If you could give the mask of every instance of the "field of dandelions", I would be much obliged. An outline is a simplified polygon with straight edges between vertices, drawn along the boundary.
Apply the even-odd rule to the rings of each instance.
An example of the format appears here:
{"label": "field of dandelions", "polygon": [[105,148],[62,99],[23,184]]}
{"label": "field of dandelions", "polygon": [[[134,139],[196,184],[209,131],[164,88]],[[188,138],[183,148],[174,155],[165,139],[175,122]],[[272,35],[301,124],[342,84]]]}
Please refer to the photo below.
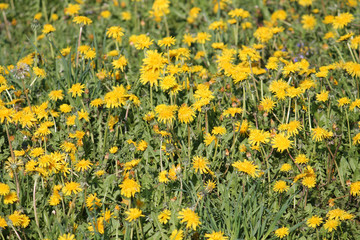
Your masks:
{"label": "field of dandelions", "polygon": [[189,1],[159,0],[74,0],[59,1],[41,0],[2,0],[0,7],[0,240],[147,239],[206,239],[210,240],[263,239],[355,239],[360,237],[360,0],[195,0]]}

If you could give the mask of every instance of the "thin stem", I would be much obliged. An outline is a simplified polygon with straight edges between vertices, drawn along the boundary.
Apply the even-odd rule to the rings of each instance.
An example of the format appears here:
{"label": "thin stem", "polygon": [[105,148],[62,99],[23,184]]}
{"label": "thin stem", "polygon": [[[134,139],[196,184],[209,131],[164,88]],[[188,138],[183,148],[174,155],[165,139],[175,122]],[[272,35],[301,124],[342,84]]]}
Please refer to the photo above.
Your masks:
{"label": "thin stem", "polygon": [[[83,27],[82,25],[80,28],[78,40],[77,47],[78,49],[81,43],[81,38]],[[78,66],[79,56],[79,51],[77,48],[76,61],[76,67]]]}
{"label": "thin stem", "polygon": [[352,146],[351,137],[350,127],[348,113],[346,107],[345,110],[347,123],[348,133],[349,142],[350,148]]}
{"label": "thin stem", "polygon": [[11,35],[8,27],[8,22],[6,16],[5,11],[2,11],[2,13],[3,17],[6,30],[7,36],[10,42],[11,41],[12,41]]}
{"label": "thin stem", "polygon": [[35,177],[34,185],[33,190],[33,203],[34,211],[35,221],[38,228],[38,232],[41,239],[43,239],[43,237],[41,233],[39,223],[37,214],[36,199],[36,189],[38,177]]}
{"label": "thin stem", "polygon": [[190,124],[188,124],[188,159],[190,163],[191,155],[191,133]]}
{"label": "thin stem", "polygon": [[13,224],[10,224],[11,227],[15,233],[18,239],[21,240],[21,237],[20,236],[14,227]]}

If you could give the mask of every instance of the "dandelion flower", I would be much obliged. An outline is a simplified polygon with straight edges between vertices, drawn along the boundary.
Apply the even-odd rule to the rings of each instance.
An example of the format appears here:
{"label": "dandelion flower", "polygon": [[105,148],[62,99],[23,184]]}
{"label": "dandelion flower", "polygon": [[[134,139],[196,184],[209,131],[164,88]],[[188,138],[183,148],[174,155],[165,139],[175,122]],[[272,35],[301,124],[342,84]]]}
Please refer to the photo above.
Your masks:
{"label": "dandelion flower", "polygon": [[217,135],[222,135],[226,134],[226,128],[221,126],[216,126],[218,127],[214,127],[212,130],[212,134]]}
{"label": "dandelion flower", "polygon": [[3,229],[8,226],[6,220],[2,217],[0,215],[0,229]]}
{"label": "dandelion flower", "polygon": [[114,68],[115,69],[119,69],[123,72],[124,71],[124,67],[127,66],[127,59],[125,58],[126,57],[121,55],[117,60],[113,60],[112,63],[112,64]]}
{"label": "dandelion flower", "polygon": [[252,162],[245,160],[243,162],[239,161],[236,162],[231,165],[236,168],[238,171],[243,172],[249,175],[254,178],[259,176],[259,167]]}
{"label": "dandelion flower", "polygon": [[86,205],[90,211],[94,210],[94,206],[96,209],[97,207],[101,207],[101,201],[98,197],[97,199],[97,194],[96,193],[92,194],[89,194],[86,199]]}
{"label": "dandelion flower", "polygon": [[290,164],[286,163],[285,163],[281,166],[280,171],[283,172],[289,172],[291,169],[292,168]]}
{"label": "dandelion flower", "polygon": [[12,204],[17,201],[19,200],[16,194],[16,192],[12,192],[14,191],[11,192],[4,196],[4,204]]}
{"label": "dandelion flower", "polygon": [[316,178],[312,176],[307,177],[303,178],[302,183],[305,186],[309,188],[311,188],[315,187],[316,183]]}
{"label": "dandelion flower", "polygon": [[72,94],[72,98],[73,97],[79,96],[79,98],[84,91],[82,90],[86,87],[85,86],[84,84],[76,83],[77,84],[73,84],[71,88],[67,91]]}
{"label": "dandelion flower", "polygon": [[207,173],[209,169],[208,167],[209,163],[208,159],[203,157],[197,156],[195,156],[192,163],[196,173],[199,172],[201,173],[199,174]]}
{"label": "dandelion flower", "polygon": [[355,196],[360,195],[360,181],[355,182],[351,183],[350,187],[350,191],[351,195]]}
{"label": "dandelion flower", "polygon": [[302,154],[298,155],[295,159],[295,163],[300,164],[304,164],[308,163],[309,159],[307,158],[305,154]]}
{"label": "dandelion flower", "polygon": [[192,107],[187,106],[187,104],[185,104],[181,106],[178,111],[178,118],[181,123],[183,123],[187,124],[193,121],[195,116],[195,112]]}
{"label": "dandelion flower", "polygon": [[118,186],[121,188],[121,194],[128,198],[135,196],[135,193],[140,192],[140,185],[134,180],[127,178]]}
{"label": "dandelion flower", "polygon": [[91,165],[94,165],[89,161],[91,160],[87,160],[83,159],[79,161],[75,164],[75,170],[79,172],[81,172],[87,170],[91,168]]}
{"label": "dandelion flower", "polygon": [[322,102],[326,102],[329,98],[329,92],[324,90],[322,92],[316,95],[316,100]]}
{"label": "dandelion flower", "polygon": [[173,37],[167,37],[163,38],[164,39],[158,41],[158,44],[161,48],[162,46],[169,47],[173,45],[175,45],[176,39]]}
{"label": "dandelion flower", "polygon": [[252,129],[250,130],[249,141],[252,146],[258,146],[261,144],[259,143],[264,143],[264,144],[269,142],[270,140],[270,133],[262,130],[256,129]]}
{"label": "dandelion flower", "polygon": [[9,185],[8,185],[4,183],[0,183],[0,196],[3,196],[7,195],[10,191],[10,189]]}
{"label": "dandelion flower", "polygon": [[282,238],[286,237],[289,233],[289,229],[287,227],[284,227],[280,228],[275,231],[275,235],[280,238]]}
{"label": "dandelion flower", "polygon": [[170,220],[171,212],[170,210],[166,209],[164,210],[158,215],[158,219],[160,223],[165,224]]}
{"label": "dandelion flower", "polygon": [[352,14],[348,13],[342,13],[338,16],[335,16],[333,21],[332,22],[333,27],[336,29],[341,29],[348,25],[348,24],[354,20],[354,16]]}
{"label": "dandelion flower", "polygon": [[205,236],[203,236],[209,240],[226,240],[229,238],[223,235],[225,234],[221,231],[217,232],[213,231],[212,232],[211,234],[205,234]]}
{"label": "dandelion flower", "polygon": [[170,123],[170,125],[175,118],[175,111],[176,111],[178,107],[175,105],[171,105],[159,104],[155,109],[156,114],[159,121],[165,123],[165,124]]}
{"label": "dandelion flower", "polygon": [[175,229],[174,231],[173,229],[171,236],[170,235],[170,240],[183,240],[183,236],[184,234],[183,230],[179,230]]}
{"label": "dandelion flower", "polygon": [[137,208],[130,208],[129,211],[126,211],[125,214],[127,214],[127,218],[125,220],[130,222],[135,221],[139,218],[142,217],[146,216],[144,215],[143,215],[141,210]]}
{"label": "dandelion flower", "polygon": [[312,228],[316,228],[318,226],[323,222],[323,218],[320,217],[316,215],[313,216],[306,221],[308,222],[306,222],[308,226]]}
{"label": "dandelion flower", "polygon": [[287,149],[291,148],[292,142],[285,134],[281,133],[277,134],[276,134],[274,138],[272,140],[273,148],[276,148],[278,152],[283,152],[285,150],[289,150]]}
{"label": "dandelion flower", "polygon": [[325,225],[323,225],[325,229],[329,232],[332,232],[333,230],[337,230],[336,229],[339,225],[339,221],[337,220],[332,219],[328,219],[324,224]]}
{"label": "dandelion flower", "polygon": [[66,196],[71,195],[72,193],[76,194],[80,192],[81,190],[82,192],[82,188],[80,187],[80,183],[73,182],[70,182],[66,183],[62,190],[62,191],[65,195]]}
{"label": "dandelion flower", "polygon": [[60,236],[59,236],[58,240],[75,240],[75,235],[70,233],[68,234],[64,234]]}
{"label": "dandelion flower", "polygon": [[92,22],[93,21],[89,18],[85,16],[76,16],[75,18],[74,16],[73,22],[77,24],[86,25],[90,25]]}
{"label": "dandelion flower", "polygon": [[199,219],[201,218],[194,212],[194,211],[189,208],[184,209],[184,207],[179,213],[178,219],[182,219],[181,222],[182,223],[186,223],[186,228],[192,228],[195,232],[197,225],[198,227],[201,223]]}
{"label": "dandelion flower", "polygon": [[273,188],[274,191],[277,192],[281,193],[283,192],[287,192],[289,189],[289,187],[285,181],[281,180],[280,180],[276,182]]}
{"label": "dandelion flower", "polygon": [[303,15],[302,18],[301,23],[303,24],[303,28],[306,30],[312,30],[314,29],[316,24],[316,20],[314,16],[312,15]]}

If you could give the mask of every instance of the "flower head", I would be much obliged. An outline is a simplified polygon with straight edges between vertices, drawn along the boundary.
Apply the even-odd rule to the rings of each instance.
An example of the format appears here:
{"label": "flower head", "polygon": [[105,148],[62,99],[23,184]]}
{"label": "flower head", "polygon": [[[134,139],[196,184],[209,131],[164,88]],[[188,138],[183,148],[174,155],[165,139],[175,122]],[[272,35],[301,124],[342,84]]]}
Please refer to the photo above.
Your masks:
{"label": "flower head", "polygon": [[141,210],[137,208],[130,208],[129,211],[126,211],[125,214],[127,214],[127,218],[125,220],[130,222],[135,221],[139,218],[142,217],[146,216],[144,215],[143,215]]}
{"label": "flower head", "polygon": [[184,209],[184,207],[179,213],[179,214],[178,218],[181,219],[181,223],[186,223],[186,228],[191,228],[194,230],[196,230],[196,227],[200,225],[201,223],[199,219],[201,218],[194,212],[194,211],[189,208]]}

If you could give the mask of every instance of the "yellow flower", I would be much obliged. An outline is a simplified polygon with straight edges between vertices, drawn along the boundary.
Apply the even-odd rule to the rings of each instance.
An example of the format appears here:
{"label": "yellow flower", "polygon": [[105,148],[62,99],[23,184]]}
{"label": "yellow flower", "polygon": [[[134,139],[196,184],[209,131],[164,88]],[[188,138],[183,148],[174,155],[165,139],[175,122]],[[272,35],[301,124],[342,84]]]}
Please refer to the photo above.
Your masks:
{"label": "yellow flower", "polygon": [[254,178],[259,176],[259,170],[257,165],[253,164],[253,162],[245,160],[243,162],[239,161],[236,162],[231,165],[236,168],[238,171],[243,172],[249,175]]}
{"label": "yellow flower", "polygon": [[149,39],[151,38],[144,34],[140,34],[142,35],[134,36],[136,35],[131,36],[129,40],[130,42],[130,43],[134,44],[135,48],[139,50],[143,50],[144,48],[148,48],[153,44],[153,40]]}
{"label": "yellow flower", "polygon": [[82,192],[82,188],[80,187],[80,183],[73,182],[70,182],[66,183],[62,190],[62,191],[65,195],[66,196],[71,195],[72,193],[76,194],[80,192],[81,190]]}
{"label": "yellow flower", "polygon": [[63,91],[61,90],[54,90],[52,91],[48,94],[48,95],[50,99],[54,101],[61,100],[63,99]]}
{"label": "yellow flower", "polygon": [[[93,222],[89,223],[88,230],[93,233],[97,232],[101,234],[104,234],[104,219],[105,221],[104,217],[99,217],[96,222]],[[94,229],[95,227],[95,231]]]}
{"label": "yellow flower", "polygon": [[0,183],[0,196],[4,196],[10,193],[10,189],[9,185],[8,185],[4,183]]}
{"label": "yellow flower", "polygon": [[175,45],[176,39],[173,37],[167,37],[163,38],[164,39],[158,41],[158,44],[161,48],[162,46],[169,47],[173,45]]}
{"label": "yellow flower", "polygon": [[279,126],[279,130],[282,131],[287,131],[287,134],[290,136],[294,136],[298,134],[300,129],[302,129],[301,123],[299,121],[295,120],[296,121],[292,121],[287,124],[282,124]]}
{"label": "yellow flower", "polygon": [[94,194],[89,194],[86,199],[86,205],[91,211],[94,210],[94,206],[96,209],[97,207],[101,207],[101,201],[98,197],[97,199],[97,195],[96,193]]}
{"label": "yellow flower", "polygon": [[187,104],[184,104],[179,108],[178,113],[178,118],[181,123],[183,123],[187,124],[193,121],[195,116],[195,112],[192,107],[187,106]]}
{"label": "yellow flower", "polygon": [[291,169],[292,168],[290,164],[286,163],[282,165],[280,169],[281,172],[289,172]]}
{"label": "yellow flower", "polygon": [[160,183],[166,183],[170,180],[167,178],[168,173],[165,169],[163,172],[162,170],[159,174],[158,179]]}
{"label": "yellow flower", "polygon": [[3,229],[8,226],[6,220],[2,217],[0,215],[0,229]]}
{"label": "yellow flower", "polygon": [[144,217],[146,215],[142,215],[142,211],[140,209],[136,208],[130,208],[129,211],[126,211],[125,214],[127,214],[127,218],[124,220],[131,222],[137,220],[140,216]]}
{"label": "yellow flower", "polygon": [[316,20],[314,16],[310,15],[303,15],[302,18],[301,23],[303,24],[303,28],[307,30],[312,30],[314,29],[316,24]]}
{"label": "yellow flower", "polygon": [[270,140],[270,133],[262,130],[256,129],[252,129],[250,130],[249,141],[252,146],[258,146],[261,144],[259,143],[264,143],[264,144],[269,142]]}
{"label": "yellow flower", "polygon": [[355,182],[351,183],[350,187],[350,191],[351,195],[355,196],[360,195],[360,181]]}
{"label": "yellow flower", "polygon": [[351,100],[348,98],[346,97],[342,97],[344,98],[341,98],[337,100],[339,108],[340,107],[342,107],[342,106],[350,104]]}
{"label": "yellow flower", "polygon": [[307,158],[305,154],[302,154],[298,155],[295,159],[295,163],[300,164],[304,164],[308,163],[309,159]]}
{"label": "yellow flower", "polygon": [[196,41],[201,44],[205,44],[205,42],[210,40],[211,36],[209,33],[203,32],[199,32],[196,37]]}
{"label": "yellow flower", "polygon": [[312,5],[313,1],[314,0],[298,0],[299,5],[304,6],[304,7]]}
{"label": "yellow flower", "polygon": [[315,187],[316,183],[316,177],[310,176],[308,177],[304,177],[302,181],[302,184],[307,187],[310,188],[311,188]]}
{"label": "yellow flower", "polygon": [[124,169],[126,170],[130,170],[134,168],[139,164],[141,160],[139,159],[134,159],[129,162],[126,162],[124,165]]}
{"label": "yellow flower", "polygon": [[200,218],[194,211],[189,208],[184,209],[184,207],[179,213],[178,219],[182,219],[181,222],[182,223],[186,223],[186,228],[191,228],[195,231],[197,226],[201,225]]}
{"label": "yellow flower", "polygon": [[108,27],[106,34],[106,36],[114,39],[121,39],[121,38],[124,34],[124,29],[122,27],[118,26],[113,26],[109,28]]}
{"label": "yellow flower", "polygon": [[276,182],[273,188],[274,191],[277,192],[281,193],[283,192],[287,192],[289,189],[289,187],[285,181],[281,180],[280,180]]}
{"label": "yellow flower", "polygon": [[229,11],[228,15],[232,17],[233,18],[246,18],[250,16],[250,12],[247,11],[241,8],[239,8]]}
{"label": "yellow flower", "polygon": [[94,107],[98,107],[104,104],[104,101],[102,99],[98,98],[99,99],[95,99],[90,102],[90,106]]}
{"label": "yellow flower", "polygon": [[58,240],[75,240],[75,235],[70,233],[68,234],[64,234],[60,236],[59,236]]}
{"label": "yellow flower", "polygon": [[238,108],[233,107],[226,109],[223,113],[222,115],[226,117],[230,115],[233,117],[235,117],[236,114],[241,114],[243,110],[241,109],[243,108]]}
{"label": "yellow flower", "polygon": [[214,141],[216,141],[216,136],[210,134],[206,134],[204,138],[204,142],[206,146],[208,146]]}
{"label": "yellow flower", "polygon": [[87,160],[83,159],[81,160],[75,164],[75,170],[79,172],[87,170],[91,168],[91,165],[94,165],[89,161],[91,160]]}
{"label": "yellow flower", "polygon": [[183,230],[179,230],[175,229],[174,231],[173,229],[171,236],[170,235],[170,240],[183,240],[183,234],[184,234]]}
{"label": "yellow flower", "polygon": [[127,66],[127,58],[126,60],[125,56],[121,55],[117,60],[113,60],[112,63],[112,64],[114,68],[115,69],[119,69],[123,72],[124,71],[124,67]]}
{"label": "yellow flower", "polygon": [[73,97],[79,96],[79,98],[84,91],[82,90],[86,87],[85,86],[84,84],[76,83],[77,84],[73,84],[69,90],[67,91],[72,94],[72,98]]}
{"label": "yellow flower", "polygon": [[44,34],[47,34],[55,31],[56,29],[50,24],[45,24],[42,31]]}
{"label": "yellow flower", "polygon": [[312,228],[316,228],[318,226],[323,222],[323,218],[320,217],[316,215],[313,216],[307,220],[307,225]]}
{"label": "yellow flower", "polygon": [[332,219],[328,219],[324,224],[324,228],[329,232],[333,232],[331,231],[336,230],[337,226],[339,225],[339,221],[337,220]]}
{"label": "yellow flower", "polygon": [[268,97],[264,97],[261,101],[260,104],[261,110],[265,111],[266,112],[271,112],[275,105],[275,103],[272,99]]}
{"label": "yellow flower", "polygon": [[66,15],[68,15],[72,16],[78,14],[80,9],[80,5],[76,4],[69,4],[67,8],[66,6],[64,13],[65,12]]}
{"label": "yellow flower", "polygon": [[201,173],[199,174],[207,173],[209,169],[208,167],[209,163],[208,159],[203,157],[197,156],[195,156],[192,163],[196,173],[199,172]]}
{"label": "yellow flower", "polygon": [[318,141],[322,141],[323,139],[328,138],[333,136],[333,133],[324,129],[320,127],[317,127],[312,129],[312,139],[318,142]]}
{"label": "yellow flower", "polygon": [[221,126],[216,126],[218,127],[214,127],[212,130],[212,134],[217,135],[222,135],[226,134],[226,128]]}
{"label": "yellow flower", "polygon": [[271,28],[265,27],[259,27],[255,32],[254,34],[253,34],[255,38],[259,40],[259,41],[263,43],[267,43],[273,36],[273,30]]}
{"label": "yellow flower", "polygon": [[14,213],[8,216],[9,220],[11,220],[12,224],[15,226],[22,226],[20,227],[25,228],[29,225],[30,221],[29,217],[24,214],[20,214],[22,213],[19,211],[15,211]]}
{"label": "yellow flower", "polygon": [[175,105],[171,105],[159,104],[155,109],[156,114],[159,121],[165,123],[165,124],[169,123],[172,124],[172,122],[175,118],[175,111],[176,111],[178,107]]}
{"label": "yellow flower", "polygon": [[226,240],[229,238],[223,235],[225,234],[221,231],[217,232],[213,231],[212,232],[211,234],[205,234],[205,236],[203,236],[209,240]]}
{"label": "yellow flower", "polygon": [[329,92],[325,90],[322,90],[324,91],[320,91],[322,92],[316,95],[316,97],[317,101],[324,102],[328,100],[329,96]]}
{"label": "yellow flower", "polygon": [[0,3],[0,10],[6,10],[9,6],[9,4],[5,3]]}
{"label": "yellow flower", "polygon": [[275,235],[280,238],[283,238],[289,234],[289,229],[287,227],[283,227],[281,228],[280,228],[275,231]]}
{"label": "yellow flower", "polygon": [[170,220],[171,212],[170,210],[166,209],[164,210],[158,215],[158,219],[160,223],[165,224]]}
{"label": "yellow flower", "polygon": [[104,19],[110,18],[111,14],[111,12],[106,10],[104,11],[103,11],[100,13],[101,17],[106,18]]}
{"label": "yellow flower", "polygon": [[339,15],[333,18],[335,19],[332,22],[333,27],[336,29],[341,29],[348,25],[353,19],[354,21],[354,16],[352,14],[348,13],[343,13]]}
{"label": "yellow flower", "polygon": [[77,24],[86,25],[90,25],[92,22],[93,21],[89,18],[85,16],[76,16],[75,18],[74,16],[73,22],[75,22]]}
{"label": "yellow flower", "polygon": [[124,196],[128,198],[135,196],[135,193],[140,192],[140,185],[134,180],[127,178],[118,186],[121,188],[121,194]]}

